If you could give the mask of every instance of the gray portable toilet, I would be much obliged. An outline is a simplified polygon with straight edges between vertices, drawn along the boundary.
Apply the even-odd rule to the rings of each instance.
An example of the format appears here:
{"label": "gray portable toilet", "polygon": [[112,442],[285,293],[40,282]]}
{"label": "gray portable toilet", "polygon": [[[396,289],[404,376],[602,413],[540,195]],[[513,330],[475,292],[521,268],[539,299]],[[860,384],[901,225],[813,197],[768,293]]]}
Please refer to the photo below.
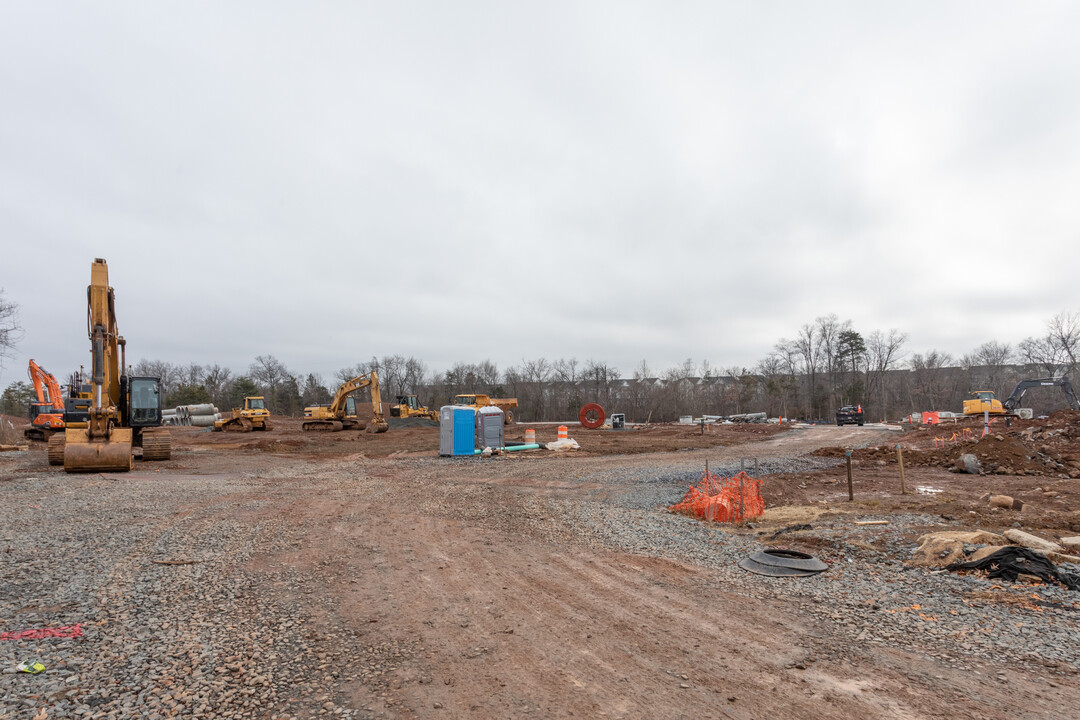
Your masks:
{"label": "gray portable toilet", "polygon": [[475,415],[477,447],[482,448],[501,448],[505,446],[504,437],[504,419],[503,412],[499,407],[487,406],[479,409]]}
{"label": "gray portable toilet", "polygon": [[447,456],[474,456],[475,444],[475,410],[471,407],[448,405],[440,408],[440,455]]}

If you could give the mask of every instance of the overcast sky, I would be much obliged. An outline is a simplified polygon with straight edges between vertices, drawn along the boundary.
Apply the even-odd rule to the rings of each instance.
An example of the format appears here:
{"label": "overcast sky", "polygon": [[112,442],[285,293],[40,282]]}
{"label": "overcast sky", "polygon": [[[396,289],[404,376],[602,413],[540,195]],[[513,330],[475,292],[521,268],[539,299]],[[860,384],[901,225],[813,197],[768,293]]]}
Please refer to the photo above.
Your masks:
{"label": "overcast sky", "polygon": [[294,371],[325,374],[377,355],[415,355],[435,370],[491,358],[501,369],[537,357],[605,360],[628,376],[643,358],[657,371],[691,358],[718,366],[751,365],[815,317],[833,312],[863,333],[894,328],[910,334],[909,351],[943,350],[958,356],[990,339],[1014,342],[1039,333],[1054,313],[1079,310],[1080,230],[1080,3],[478,2],[4,2],[0,4],[0,288],[20,306],[25,336],[0,377],[4,385],[23,376],[30,356],[61,377],[89,359],[84,293],[93,257],[107,258],[128,358],[221,364],[243,372],[257,354],[274,354]]}

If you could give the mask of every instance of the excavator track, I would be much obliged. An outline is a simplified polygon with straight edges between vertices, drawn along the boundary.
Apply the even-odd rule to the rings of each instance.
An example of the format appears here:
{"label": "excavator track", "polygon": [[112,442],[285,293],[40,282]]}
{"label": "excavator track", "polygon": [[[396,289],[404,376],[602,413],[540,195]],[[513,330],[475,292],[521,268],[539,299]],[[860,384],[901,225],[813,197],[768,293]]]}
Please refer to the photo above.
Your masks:
{"label": "excavator track", "polygon": [[142,459],[145,461],[158,461],[169,460],[171,457],[171,436],[169,430],[164,428],[153,428],[142,430]]}
{"label": "excavator track", "polygon": [[302,426],[303,431],[337,432],[342,430],[343,426],[340,421],[332,420],[311,420],[303,422]]}
{"label": "excavator track", "polygon": [[47,455],[49,465],[58,466],[64,465],[64,456],[66,441],[66,437],[63,433],[59,433],[48,439]]}
{"label": "excavator track", "polygon": [[39,427],[32,425],[24,427],[24,438],[28,440],[37,441],[48,441],[53,434],[51,430],[47,431]]}

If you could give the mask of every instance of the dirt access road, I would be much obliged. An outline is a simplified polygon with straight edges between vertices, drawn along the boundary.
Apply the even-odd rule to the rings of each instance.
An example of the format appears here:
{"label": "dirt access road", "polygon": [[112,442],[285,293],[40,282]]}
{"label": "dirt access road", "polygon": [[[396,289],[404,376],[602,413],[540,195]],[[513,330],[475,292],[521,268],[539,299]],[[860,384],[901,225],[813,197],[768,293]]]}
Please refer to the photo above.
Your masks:
{"label": "dirt access road", "polygon": [[[873,429],[822,427],[724,440],[720,447],[659,453],[510,456],[483,461],[433,457],[431,450],[402,448],[376,458],[377,436],[338,437],[290,446],[290,436],[243,437],[242,443],[273,443],[245,449],[229,437],[179,434],[174,460],[160,468],[140,463],[131,475],[68,476],[43,466],[40,449],[0,466],[0,498],[8,509],[1,631],[37,625],[85,623],[86,635],[78,641],[53,639],[15,650],[0,642],[3,663],[31,649],[63,675],[2,675],[0,717],[99,717],[399,717],[1062,718],[1080,702],[1075,665],[1017,661],[985,651],[944,655],[917,635],[888,645],[859,639],[872,617],[824,622],[801,588],[824,588],[835,572],[800,581],[770,579],[699,563],[656,543],[671,530],[711,538],[713,556],[751,535],[701,529],[696,521],[668,515],[657,501],[705,464],[736,463],[742,456],[782,463],[825,446],[891,442],[889,432]],[[806,476],[788,474],[788,490],[829,472],[814,469]],[[669,450],[693,447],[682,429]],[[1075,630],[1075,611],[1061,611],[1061,621]]]}

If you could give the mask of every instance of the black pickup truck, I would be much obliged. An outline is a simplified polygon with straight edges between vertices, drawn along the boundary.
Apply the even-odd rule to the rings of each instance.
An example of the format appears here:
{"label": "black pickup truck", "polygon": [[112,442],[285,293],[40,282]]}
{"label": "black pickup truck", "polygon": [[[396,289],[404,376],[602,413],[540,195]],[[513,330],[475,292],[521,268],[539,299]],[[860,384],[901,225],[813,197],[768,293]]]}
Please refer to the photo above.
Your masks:
{"label": "black pickup truck", "polygon": [[837,411],[836,418],[836,425],[841,426],[848,424],[856,424],[860,426],[864,426],[864,419],[861,405],[857,406],[843,406]]}

